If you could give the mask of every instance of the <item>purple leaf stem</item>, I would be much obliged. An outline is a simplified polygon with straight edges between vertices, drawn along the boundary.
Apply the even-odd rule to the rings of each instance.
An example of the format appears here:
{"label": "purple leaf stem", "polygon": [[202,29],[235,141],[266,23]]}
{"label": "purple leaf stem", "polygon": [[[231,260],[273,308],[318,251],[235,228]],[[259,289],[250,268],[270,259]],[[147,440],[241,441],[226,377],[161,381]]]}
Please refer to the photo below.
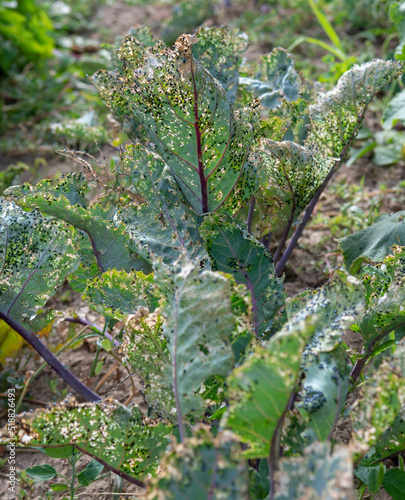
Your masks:
{"label": "purple leaf stem", "polygon": [[36,337],[34,333],[30,332],[16,321],[12,318],[0,310],[0,318],[24,338],[27,343],[36,350],[36,351],[51,367],[71,388],[79,394],[87,401],[92,402],[101,401],[101,397],[99,396],[86,386],[64,366],[44,344]]}

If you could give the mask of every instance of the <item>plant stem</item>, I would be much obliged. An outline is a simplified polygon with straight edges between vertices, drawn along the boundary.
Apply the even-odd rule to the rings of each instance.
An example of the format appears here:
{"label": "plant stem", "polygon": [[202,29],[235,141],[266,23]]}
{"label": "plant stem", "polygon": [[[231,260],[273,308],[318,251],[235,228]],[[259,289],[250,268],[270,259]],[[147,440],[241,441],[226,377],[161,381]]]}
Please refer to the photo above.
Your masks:
{"label": "plant stem", "polygon": [[[86,322],[89,323],[75,335],[69,341],[56,351],[55,356],[56,356],[63,352],[76,342],[77,340],[87,328],[91,327],[94,322],[98,320],[101,316],[100,314],[93,322]],[[28,384],[32,382],[43,370],[49,364],[45,361],[33,374],[30,378],[28,382],[27,387],[28,389]],[[87,320],[82,320],[85,321]],[[85,323],[80,323],[83,324]]]}
{"label": "plant stem", "polygon": [[251,233],[251,229],[254,212],[255,206],[256,201],[254,195],[251,199],[249,207],[249,209],[247,221],[247,230],[250,234]]}
{"label": "plant stem", "polygon": [[278,469],[278,462],[280,455],[280,442],[281,432],[284,422],[285,410],[282,415],[278,421],[276,428],[273,434],[270,446],[270,453],[268,459],[269,472],[270,488],[270,492],[269,496],[270,500],[274,500],[275,488],[275,480],[274,482],[275,473]]}
{"label": "plant stem", "polygon": [[354,129],[350,137],[346,143],[339,157],[336,161],[323,182],[316,192],[308,206],[301,222],[290,241],[289,245],[278,263],[275,270],[278,275],[281,275],[288,260],[309,220],[316,205],[322,193],[333,176],[340,167],[347,154],[349,149],[361,126],[364,118],[365,113],[374,95],[373,95],[366,104],[362,112],[358,117],[358,120]]}
{"label": "plant stem", "polygon": [[15,413],[18,414],[22,403],[28,388],[30,381],[33,376],[33,372],[27,372],[26,375],[26,379],[24,383],[24,387],[20,395],[17,403],[15,409]]}
{"label": "plant stem", "polygon": [[185,438],[185,432],[180,404],[177,376],[177,344],[178,328],[177,324],[178,312],[178,301],[179,303],[178,292],[177,294],[175,304],[176,313],[175,316],[175,329],[173,346],[172,361],[173,392],[174,391],[176,409],[177,413],[177,417],[181,442],[183,442]]}
{"label": "plant stem", "polygon": [[261,241],[261,242],[265,247],[267,250],[269,246],[271,240],[272,232],[270,232],[262,236]]}
{"label": "plant stem", "polygon": [[202,137],[201,130],[199,124],[198,96],[194,73],[192,56],[190,56],[190,65],[193,84],[194,96],[194,127],[196,136],[196,140],[198,163],[198,173],[200,181],[201,195],[201,206],[202,214],[206,214],[209,212],[208,197],[208,190],[207,179],[204,172],[204,166],[202,152]]}
{"label": "plant stem", "polygon": [[99,396],[86,386],[66,368],[42,342],[36,337],[34,333],[30,332],[17,322],[2,311],[0,311],[0,318],[4,321],[20,335],[22,336],[27,343],[33,347],[36,351],[67,384],[87,401],[92,402],[101,400],[100,396]]}
{"label": "plant stem", "polygon": [[85,319],[79,318],[74,318],[68,317],[70,318],[65,318],[64,321],[79,324],[86,326],[91,326],[91,328],[97,329],[99,333],[106,337],[109,340],[114,344],[117,348],[120,344],[113,336],[101,329],[95,325],[94,326],[94,321],[90,321]]}
{"label": "plant stem", "polygon": [[363,350],[363,357],[360,359],[358,359],[352,370],[350,374],[350,380],[354,385],[357,381],[369,359],[373,352],[374,346],[387,335],[398,328],[405,326],[405,322],[397,324],[394,326],[388,327],[385,331],[373,340],[366,350]]}
{"label": "plant stem", "polygon": [[304,216],[300,224],[296,230],[288,245],[286,250],[282,256],[276,267],[276,271],[277,275],[281,275],[284,269],[285,265],[296,245],[311,216],[316,204],[319,200],[320,196],[332,177],[335,172],[337,171],[336,164],[340,164],[340,160],[338,160],[330,171],[326,178],[320,187],[319,187],[307,208]]}

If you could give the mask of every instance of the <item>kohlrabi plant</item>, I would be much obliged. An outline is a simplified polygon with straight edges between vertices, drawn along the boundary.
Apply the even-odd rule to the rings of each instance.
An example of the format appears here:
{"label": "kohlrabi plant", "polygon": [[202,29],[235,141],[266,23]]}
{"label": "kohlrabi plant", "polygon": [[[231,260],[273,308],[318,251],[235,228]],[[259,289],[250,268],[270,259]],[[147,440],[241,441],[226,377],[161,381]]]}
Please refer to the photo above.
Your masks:
{"label": "kohlrabi plant", "polygon": [[[124,39],[117,53],[121,65],[112,71],[99,71],[91,79],[132,142],[122,150],[120,162],[98,175],[83,156],[72,154],[88,171],[8,188],[0,205],[0,318],[21,335],[86,402],[78,403],[72,396],[48,409],[18,416],[15,428],[3,429],[1,442],[43,448],[50,456],[66,456],[73,448],[95,459],[126,480],[147,489],[147,498],[158,499],[347,499],[353,496],[356,476],[360,497],[383,486],[396,499],[403,498],[404,467],[386,470],[383,459],[397,457],[404,449],[405,257],[405,214],[384,215],[371,227],[340,241],[346,268],[336,271],[333,278],[320,289],[289,298],[284,293],[282,272],[323,190],[346,156],[372,99],[403,71],[399,62],[375,60],[346,72],[333,89],[324,93],[301,76],[288,52],[278,48],[262,58],[254,75],[239,78],[239,69],[247,43],[246,35],[227,29],[200,29],[195,36],[182,35],[171,49],[153,39],[149,30],[138,29]],[[129,371],[139,376],[147,411],[94,393],[51,353],[35,334],[53,319],[46,303],[66,279],[92,309],[104,315],[107,326],[121,320],[121,334],[106,343]],[[350,446],[335,442],[334,431],[341,416],[352,419],[353,433]],[[342,339],[349,331],[363,337],[362,352],[353,351]],[[90,187],[97,186],[97,198],[92,200]]]}

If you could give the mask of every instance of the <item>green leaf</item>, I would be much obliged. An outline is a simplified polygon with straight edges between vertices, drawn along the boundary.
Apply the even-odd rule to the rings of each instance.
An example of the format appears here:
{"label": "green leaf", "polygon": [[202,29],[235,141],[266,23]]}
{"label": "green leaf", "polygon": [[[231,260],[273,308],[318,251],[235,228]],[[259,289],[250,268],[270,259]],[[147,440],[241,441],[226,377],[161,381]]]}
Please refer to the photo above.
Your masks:
{"label": "green leaf", "polygon": [[42,465],[39,465],[31,467],[26,469],[26,473],[32,478],[38,481],[47,481],[53,479],[57,474],[56,470],[51,466],[46,464]]}
{"label": "green leaf", "polygon": [[339,241],[343,254],[345,267],[353,274],[357,272],[365,258],[375,262],[379,262],[392,252],[392,247],[394,244],[405,246],[405,211],[401,211],[393,214],[384,214],[378,217],[371,226],[358,232],[340,239]]}
{"label": "green leaf", "polygon": [[304,292],[300,296],[289,298],[286,302],[286,310],[289,321],[285,326],[294,325],[302,321],[306,321],[314,315],[317,319],[316,333],[307,348],[306,357],[308,357],[307,366],[312,361],[316,362],[316,356],[320,353],[333,351],[340,343],[343,335],[348,327],[352,326],[364,311],[364,290],[359,280],[341,271],[336,271],[332,279],[323,286],[312,292]]}
{"label": "green leaf", "polygon": [[51,484],[50,487],[52,490],[53,491],[58,492],[65,491],[70,488],[67,486],[69,485],[57,483],[53,483],[55,484]]}
{"label": "green leaf", "polygon": [[303,498],[310,500],[328,500],[332,498],[338,500],[346,500],[354,496],[354,488],[352,474],[352,462],[349,450],[341,446],[335,446],[332,453],[330,442],[324,443],[318,443],[306,448],[303,457],[282,459],[279,463],[280,469],[276,474],[275,479],[277,485],[274,497],[275,500],[287,500]]}
{"label": "green leaf", "polygon": [[273,337],[262,347],[256,347],[254,351],[240,367],[236,368],[228,379],[229,391],[229,413],[225,419],[225,426],[234,432],[242,442],[248,443],[249,447],[244,453],[245,457],[252,458],[268,457],[273,435],[277,428],[279,422],[285,413],[290,396],[295,386],[301,363],[301,355],[308,339],[314,333],[314,325],[309,321],[301,321],[289,331],[284,329]]}
{"label": "green leaf", "polygon": [[309,134],[306,143],[308,148],[314,144],[332,157],[338,158],[346,152],[364,118],[364,113],[374,96],[386,86],[393,79],[400,75],[402,71],[402,63],[391,61],[376,60],[359,66],[355,65],[340,78],[335,88],[328,92],[318,94],[318,102],[309,107],[311,121]]}
{"label": "green leaf", "polygon": [[185,439],[184,443],[172,446],[163,459],[159,475],[150,485],[148,498],[155,500],[172,500],[183,499],[204,500],[208,498],[234,500],[248,500],[246,463],[237,459],[238,446],[229,432],[220,431],[214,439],[207,427],[199,426],[195,429],[193,438]]}
{"label": "green leaf", "polygon": [[[398,121],[405,122],[405,90],[403,90],[395,96],[388,104],[388,105],[384,110],[382,121],[383,128],[386,130],[390,130]],[[405,22],[404,25],[405,28]]]}
{"label": "green leaf", "polygon": [[395,55],[396,59],[404,60],[405,36],[404,37],[405,27],[405,12],[404,3],[401,1],[390,3],[389,9],[390,17],[396,28],[396,33],[398,34],[400,43],[395,50]]}
{"label": "green leaf", "polygon": [[148,271],[151,267],[137,255],[137,249],[133,241],[126,235],[124,223],[114,222],[115,209],[109,210],[97,204],[93,205],[87,209],[77,203],[73,204],[66,196],[70,186],[76,187],[78,181],[77,177],[66,178],[61,182],[57,180],[49,181],[40,181],[35,187],[26,183],[21,186],[14,186],[7,190],[7,194],[13,198],[22,208],[37,208],[43,213],[61,219],[87,235],[90,241],[92,250],[98,266],[102,272],[112,268],[123,269],[127,271],[143,269]]}
{"label": "green leaf", "polygon": [[247,206],[248,203],[251,199],[258,191],[264,182],[266,173],[261,162],[260,154],[257,154],[257,149],[253,149],[248,159],[245,163],[240,177],[231,194],[219,212],[236,216],[240,210]]}
{"label": "green leaf", "polygon": [[46,179],[38,182],[36,186],[31,186],[27,183],[21,186],[11,186],[5,193],[5,195],[13,197],[17,203],[18,201],[18,196],[29,194],[39,196],[42,192],[47,194],[56,198],[63,196],[68,200],[71,205],[78,205],[85,208],[86,206],[86,194],[88,191],[88,183],[86,178],[82,172],[73,172],[66,175],[61,174],[60,178]]}
{"label": "green leaf", "polygon": [[124,122],[131,136],[131,116],[143,124],[158,153],[169,167],[189,203],[198,214],[210,213],[218,209],[226,200],[239,179],[254,136],[254,129],[258,116],[258,106],[256,102],[249,108],[234,112],[224,89],[192,56],[192,46],[195,40],[191,35],[182,35],[176,42],[174,51],[169,50],[160,43],[148,50],[131,36],[125,39],[118,53],[124,66],[125,76],[120,76],[116,73],[98,72],[92,78],[101,95],[118,119]]}
{"label": "green leaf", "polygon": [[345,54],[339,37],[330,23],[322,10],[318,7],[317,3],[313,0],[308,0],[311,9],[315,15],[318,21],[332,43],[335,49],[341,52],[341,58],[345,59]]}
{"label": "green leaf", "polygon": [[302,384],[302,389],[300,392],[300,402],[296,405],[300,412],[307,419],[309,428],[314,430],[319,440],[324,441],[330,436],[335,426],[338,417],[345,403],[349,387],[349,372],[346,355],[344,349],[338,347],[332,352],[322,352],[312,361],[304,366],[305,379]]}
{"label": "green leaf", "polygon": [[246,85],[248,90],[252,91],[256,97],[260,99],[262,105],[270,110],[280,106],[284,98],[289,102],[297,100],[300,96],[300,89],[303,83],[302,77],[295,69],[294,62],[291,55],[285,50],[281,48],[275,48],[272,52],[262,57],[259,69],[254,78],[241,77],[238,82],[242,85]]}
{"label": "green leaf", "polygon": [[149,307],[153,309],[157,306],[156,301],[152,296],[152,289],[154,281],[153,274],[146,276],[142,271],[138,272],[127,273],[123,270],[119,271],[113,269],[107,271],[100,276],[95,278],[87,287],[83,296],[83,299],[88,302],[92,309],[106,316],[114,318],[118,320],[125,320],[128,314],[134,314],[138,307]]}
{"label": "green leaf", "polygon": [[223,26],[219,28],[209,28],[203,27],[198,29],[196,33],[197,42],[193,47],[193,55],[215,79],[219,81],[225,90],[230,101],[235,104],[238,89],[239,69],[242,62],[242,58],[248,46],[248,36],[235,29],[232,29],[227,26]]}
{"label": "green leaf", "polygon": [[348,391],[349,385],[348,377],[349,371],[345,352],[340,345],[343,336],[348,327],[352,325],[364,310],[364,290],[359,281],[341,271],[337,271],[332,279],[322,287],[312,293],[306,292],[286,302],[286,310],[288,321],[283,328],[296,328],[300,321],[312,321],[315,327],[313,336],[303,353],[302,366],[305,377],[302,383],[301,400],[297,405],[300,412],[306,421],[308,428],[313,429],[319,440],[326,440],[334,428],[335,422],[344,405]]}
{"label": "green leaf", "polygon": [[11,357],[16,355],[16,354],[24,343],[24,341],[22,337],[6,323],[0,319],[0,365],[4,365],[6,358]]}
{"label": "green leaf", "polygon": [[392,468],[387,471],[384,478],[383,486],[389,495],[395,500],[403,500],[404,496],[405,488],[405,472],[401,470],[396,468]]}
{"label": "green leaf", "polygon": [[163,329],[171,359],[171,370],[173,389],[178,400],[177,411],[184,416],[191,412],[196,415],[201,415],[203,410],[201,397],[194,394],[211,375],[228,375],[234,364],[234,357],[231,345],[231,336],[236,326],[230,299],[233,292],[231,280],[224,276],[210,271],[199,272],[197,267],[190,262],[184,253],[169,269],[160,262],[155,263],[155,282],[163,298],[161,302],[163,315],[166,319]]}
{"label": "green leaf", "polygon": [[395,330],[399,330],[405,326],[405,307],[404,276],[405,268],[404,263],[405,249],[395,245],[393,246],[392,255],[387,256],[382,263],[375,266],[366,266],[363,281],[366,291],[366,295],[367,307],[366,312],[359,323],[360,331],[365,341],[365,350],[374,356],[389,346],[393,339],[387,340],[386,336]]}
{"label": "green leaf", "polygon": [[0,285],[0,310],[5,317],[9,317],[24,327],[38,331],[42,329],[52,318],[48,315],[38,314],[43,312],[42,308],[70,273],[74,271],[79,265],[79,259],[73,247],[71,239],[71,232],[61,223],[52,219],[45,218],[37,211],[25,212],[14,204],[0,199],[0,260],[1,264]]}
{"label": "green leaf", "polygon": [[261,188],[256,198],[260,210],[268,219],[268,231],[278,230],[284,227],[287,223],[291,224],[299,217],[325,179],[334,164],[334,159],[327,157],[316,148],[308,149],[293,142],[287,141],[277,142],[264,139],[261,144],[262,150],[254,150],[263,166],[266,182]]}
{"label": "green leaf", "polygon": [[142,205],[128,204],[121,208],[115,217],[115,221],[122,221],[126,227],[126,231],[137,247],[141,256],[146,260],[151,261],[151,254],[160,257],[167,263],[173,263],[182,251],[186,250],[190,258],[204,260],[206,257],[197,226],[202,223],[202,218],[196,215],[194,211],[187,207],[187,202],[160,156],[138,145],[129,145],[126,149],[122,157],[121,173],[127,175],[135,191],[142,199]]}
{"label": "green leaf", "polygon": [[385,473],[385,466],[381,463],[373,466],[365,466],[361,465],[357,466],[354,470],[354,475],[364,483],[370,491],[374,493],[378,493],[380,487],[383,481]]}
{"label": "green leaf", "polygon": [[218,218],[213,217],[206,220],[200,229],[206,247],[211,260],[212,269],[231,274],[236,282],[247,286],[250,292],[252,301],[252,320],[254,329],[257,336],[270,332],[274,318],[284,301],[284,294],[281,280],[276,276],[271,255],[260,242],[232,222],[225,222]]}
{"label": "green leaf", "polygon": [[[118,402],[111,399],[106,399],[98,403],[89,403],[79,404],[72,398],[45,410],[38,410],[16,418],[16,445],[46,448],[64,447],[71,445],[90,456],[100,460],[112,470],[118,471],[133,477],[144,477],[153,473],[159,465],[159,456],[169,443],[170,429],[159,421],[149,419],[143,415],[139,409],[135,407],[130,410],[126,408]],[[0,433],[0,443],[10,443],[10,437],[6,427]]]}
{"label": "green leaf", "polygon": [[368,452],[366,456],[361,463],[375,463],[383,459],[402,452],[405,450],[405,411],[402,409],[397,415],[392,423],[380,436],[375,446],[371,448],[371,452]]}
{"label": "green leaf", "polygon": [[157,309],[151,313],[145,308],[139,308],[136,313],[127,318],[120,350],[125,355],[124,364],[140,377],[143,384],[145,399],[150,409],[155,411],[169,420],[176,421],[175,403],[172,380],[171,365],[171,355],[168,349],[167,342],[162,330],[163,320],[161,310]]}
{"label": "green leaf", "polygon": [[97,478],[101,473],[105,466],[94,459],[89,462],[84,470],[79,473],[78,478],[79,483],[83,486],[87,486]]}
{"label": "green leaf", "polygon": [[43,451],[46,455],[52,458],[68,458],[72,456],[75,451],[75,450],[73,446],[63,446],[65,447],[55,448],[44,448]]}
{"label": "green leaf", "polygon": [[[401,409],[405,402],[405,380],[403,371],[399,368],[397,363],[384,360],[377,370],[360,386],[360,393],[358,402],[352,410],[351,415],[353,426],[355,440],[361,450],[365,446],[374,446],[378,449],[379,457],[383,459],[383,454],[387,455],[383,448],[390,448],[390,454],[392,454],[392,449],[386,438],[381,437],[384,431],[394,423]],[[391,430],[388,440],[395,443],[395,433]],[[404,351],[403,344],[396,357],[403,355]],[[403,438],[400,439],[403,447]],[[366,463],[370,464],[370,460]]]}

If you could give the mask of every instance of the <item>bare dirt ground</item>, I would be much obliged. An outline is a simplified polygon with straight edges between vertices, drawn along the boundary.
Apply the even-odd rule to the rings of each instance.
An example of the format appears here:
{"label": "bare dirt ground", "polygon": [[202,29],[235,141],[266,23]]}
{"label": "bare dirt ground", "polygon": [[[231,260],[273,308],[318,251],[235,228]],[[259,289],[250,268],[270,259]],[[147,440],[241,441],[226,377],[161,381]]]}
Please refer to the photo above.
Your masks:
{"label": "bare dirt ground", "polygon": [[[327,227],[307,227],[286,270],[285,288],[288,294],[292,295],[308,288],[315,288],[323,284],[328,278],[328,254],[326,249],[323,256],[317,255],[317,244],[322,241],[323,247],[332,251],[338,247]],[[162,24],[171,14],[171,7],[165,5],[158,7],[153,5],[142,7],[118,2],[110,6],[103,6],[97,14],[99,26],[109,30],[110,41],[126,33],[132,25],[145,24],[150,26],[157,36],[160,32]],[[96,377],[89,378],[90,371],[96,347],[94,340],[90,340],[60,355],[61,361],[94,390],[103,395],[113,390],[127,376],[112,357],[108,358],[101,374]],[[339,183],[359,183],[361,178],[365,176],[364,190],[375,191],[382,181],[392,187],[405,177],[405,167],[403,163],[394,167],[380,168],[373,165],[369,159],[361,159],[349,169],[343,166],[332,182]],[[51,369],[47,368],[30,385],[23,406],[24,411],[44,407],[50,402],[59,400],[66,388],[61,381],[54,392],[48,381],[55,379]],[[20,471],[35,465],[46,463],[55,467],[58,472],[70,476],[70,467],[66,460],[49,458],[38,451],[23,450],[17,452],[17,467]],[[111,493],[117,491],[117,481],[109,477],[81,490],[80,498],[104,500],[115,498]],[[60,173],[67,173],[78,168],[75,164],[52,153],[46,154],[47,164],[42,170],[42,178],[52,177]],[[229,17],[239,15],[238,9],[255,8],[251,3],[244,4],[236,3],[231,12],[221,9],[216,12],[215,17],[207,21],[207,25],[217,25],[226,24]],[[55,307],[75,309],[77,314],[83,319],[93,321],[96,315],[84,307],[79,297],[73,294],[67,304],[56,303]],[[139,381],[133,380],[134,384],[129,380],[113,393],[114,397],[122,402],[126,402],[131,394],[140,387]],[[337,440],[347,443],[351,435],[351,423],[349,418],[341,418],[338,423],[334,436]],[[31,490],[30,485],[24,484],[18,498],[25,499],[38,499],[48,491],[48,486],[37,486]],[[8,468],[5,464],[0,470],[0,499],[12,500],[18,497],[7,490],[8,486],[7,478]],[[60,323],[48,340],[50,346],[66,341],[69,332],[67,323]],[[18,160],[33,165],[34,155],[14,156],[4,156],[0,158],[0,171]],[[41,365],[41,360],[33,355],[28,348],[24,348],[23,360],[28,362],[22,371],[33,372]],[[326,192],[321,198],[316,211],[336,211],[336,203]],[[248,51],[248,59],[255,59],[267,49],[253,44]],[[403,209],[387,198],[384,211],[393,211]],[[117,152],[110,146],[106,146],[102,151],[107,157]],[[134,494],[137,489],[132,485],[126,485],[122,491]],[[361,342],[357,339],[348,337],[346,340],[361,349]],[[142,398],[140,394],[131,399],[133,403],[142,404]],[[381,493],[374,499],[385,500],[390,498],[386,493]],[[21,180],[35,182],[28,172]],[[314,267],[314,261],[325,260],[325,265]],[[84,456],[79,464],[79,468],[84,466],[89,459]],[[54,493],[53,498],[57,500],[63,498],[63,493]],[[0,410],[1,424],[5,423],[5,412]],[[2,459],[7,458],[7,449],[0,450]],[[141,498],[142,493],[137,491],[137,498]],[[81,327],[77,324],[76,331]]]}

